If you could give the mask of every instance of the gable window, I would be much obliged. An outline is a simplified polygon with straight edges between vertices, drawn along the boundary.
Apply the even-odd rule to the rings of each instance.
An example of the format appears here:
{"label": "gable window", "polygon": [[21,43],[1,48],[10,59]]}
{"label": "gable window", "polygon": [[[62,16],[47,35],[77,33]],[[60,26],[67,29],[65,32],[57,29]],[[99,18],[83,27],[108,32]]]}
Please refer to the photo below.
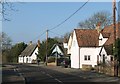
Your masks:
{"label": "gable window", "polygon": [[90,55],[84,55],[84,59],[85,61],[89,61],[90,59]]}

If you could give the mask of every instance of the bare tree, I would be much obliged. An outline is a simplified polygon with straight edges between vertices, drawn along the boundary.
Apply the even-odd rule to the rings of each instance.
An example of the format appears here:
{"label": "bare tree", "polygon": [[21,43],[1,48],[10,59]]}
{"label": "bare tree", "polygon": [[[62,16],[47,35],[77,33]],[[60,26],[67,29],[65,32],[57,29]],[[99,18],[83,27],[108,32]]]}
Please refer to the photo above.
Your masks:
{"label": "bare tree", "polygon": [[10,21],[11,20],[7,17],[10,15],[10,11],[17,11],[14,7],[13,2],[9,2],[5,0],[0,0],[0,20]]}
{"label": "bare tree", "polygon": [[11,45],[12,40],[10,38],[6,33],[2,32],[0,35],[0,44],[1,44],[0,48],[2,48],[2,50],[9,49],[10,49],[12,44]]}
{"label": "bare tree", "polygon": [[86,29],[93,29],[97,27],[95,26],[99,23],[101,23],[101,27],[103,28],[104,26],[109,25],[112,23],[112,17],[110,13],[106,11],[101,11],[94,14],[94,15],[82,22],[81,22],[78,24],[79,28]]}

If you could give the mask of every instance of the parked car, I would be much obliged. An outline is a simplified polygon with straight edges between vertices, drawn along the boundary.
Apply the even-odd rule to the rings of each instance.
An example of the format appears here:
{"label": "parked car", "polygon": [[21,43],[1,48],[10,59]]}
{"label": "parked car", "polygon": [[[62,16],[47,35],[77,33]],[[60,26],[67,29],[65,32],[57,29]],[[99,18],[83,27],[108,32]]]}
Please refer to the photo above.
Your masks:
{"label": "parked car", "polygon": [[61,61],[61,66],[67,68],[68,66],[69,68],[71,64],[69,59],[68,58],[64,58],[62,62]]}

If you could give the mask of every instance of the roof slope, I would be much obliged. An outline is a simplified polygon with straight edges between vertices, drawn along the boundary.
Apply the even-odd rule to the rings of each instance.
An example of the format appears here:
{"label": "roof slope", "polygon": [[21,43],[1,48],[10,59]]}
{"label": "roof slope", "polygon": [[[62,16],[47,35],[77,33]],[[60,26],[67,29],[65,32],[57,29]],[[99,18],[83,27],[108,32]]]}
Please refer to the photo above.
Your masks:
{"label": "roof slope", "polygon": [[[112,55],[113,54],[113,50],[114,36],[114,31],[113,24],[105,27],[104,26],[104,30],[103,28],[101,32],[103,36],[104,37],[108,37],[108,39],[105,43],[104,46],[106,51],[108,55]],[[120,37],[120,22],[116,24],[116,34],[119,39]]]}
{"label": "roof slope", "polygon": [[94,47],[99,46],[99,42],[98,37],[99,39],[99,32],[98,34],[97,30],[93,29],[75,29],[76,36],[78,43],[79,47]]}
{"label": "roof slope", "polygon": [[21,56],[31,56],[35,49],[36,49],[37,45],[35,44],[31,44],[30,46],[29,44],[21,54]]}
{"label": "roof slope", "polygon": [[[106,45],[110,45],[114,43],[114,31],[113,24],[105,27],[104,28],[101,32],[103,36],[104,37],[108,37],[108,39],[105,44]],[[120,22],[116,24],[116,34],[119,39],[120,37]],[[118,26],[119,26],[119,27],[118,28]],[[105,34],[106,34],[106,35],[105,36]]]}

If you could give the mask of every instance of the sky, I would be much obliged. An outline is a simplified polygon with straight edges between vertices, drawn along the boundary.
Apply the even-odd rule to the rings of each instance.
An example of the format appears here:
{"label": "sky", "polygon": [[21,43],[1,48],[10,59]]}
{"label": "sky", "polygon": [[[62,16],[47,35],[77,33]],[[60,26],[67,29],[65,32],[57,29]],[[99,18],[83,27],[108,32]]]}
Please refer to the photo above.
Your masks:
{"label": "sky", "polygon": [[[54,27],[63,21],[67,18],[73,13],[86,2],[27,2],[21,3],[13,2],[14,8],[19,11],[9,11],[9,15],[7,17],[12,21],[3,21],[2,24],[2,31],[6,33],[12,40],[12,43],[15,44],[21,42],[30,43],[28,42],[33,41],[35,44],[39,38],[40,41],[45,40],[46,36],[46,35],[45,31]],[[64,35],[65,33],[70,32],[74,29],[77,28],[79,22],[83,21],[90,17],[95,13],[99,11],[107,11],[111,13],[112,13],[112,3],[110,2],[88,2],[86,5],[73,16],[67,21],[63,24],[55,29],[51,30],[53,31],[48,32],[48,36],[51,37],[60,37]]]}

